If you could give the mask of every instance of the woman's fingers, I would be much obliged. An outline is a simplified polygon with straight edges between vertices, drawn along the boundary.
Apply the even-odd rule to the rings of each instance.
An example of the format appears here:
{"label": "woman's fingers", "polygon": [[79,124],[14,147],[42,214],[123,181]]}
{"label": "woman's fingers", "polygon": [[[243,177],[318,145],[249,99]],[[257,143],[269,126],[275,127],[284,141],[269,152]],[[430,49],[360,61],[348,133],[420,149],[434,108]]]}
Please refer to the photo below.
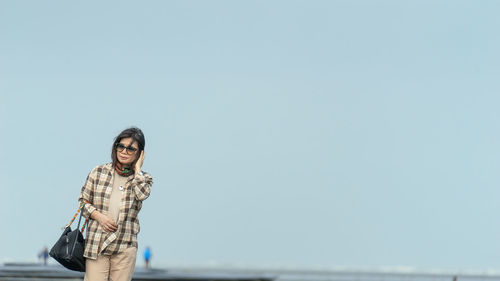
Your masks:
{"label": "woman's fingers", "polygon": [[117,230],[117,226],[116,224],[112,222],[108,222],[107,227],[109,232],[110,231],[115,231]]}
{"label": "woman's fingers", "polygon": [[137,162],[136,163],[135,169],[139,171],[141,170],[143,163],[145,155],[145,152],[143,151],[141,151],[141,153]]}
{"label": "woman's fingers", "polygon": [[108,232],[113,232],[117,230],[117,227],[111,226],[112,225],[108,225],[103,228]]}

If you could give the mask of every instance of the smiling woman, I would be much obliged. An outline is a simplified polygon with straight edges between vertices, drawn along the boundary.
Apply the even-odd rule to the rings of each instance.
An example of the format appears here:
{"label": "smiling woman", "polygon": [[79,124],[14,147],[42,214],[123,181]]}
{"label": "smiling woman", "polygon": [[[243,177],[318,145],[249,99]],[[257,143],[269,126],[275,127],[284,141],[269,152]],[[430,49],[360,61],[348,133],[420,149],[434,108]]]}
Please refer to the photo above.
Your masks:
{"label": "smiling woman", "polygon": [[142,206],[142,202],[149,197],[153,182],[152,177],[141,169],[144,159],[145,138],[141,130],[137,128],[130,128],[123,131],[116,137],[112,146],[111,163],[98,166],[91,171],[83,187],[79,198],[80,204],[84,204],[84,216],[90,218],[85,247],[86,267],[85,280],[131,280],[134,270],[138,244],[137,237],[140,228],[137,216]]}

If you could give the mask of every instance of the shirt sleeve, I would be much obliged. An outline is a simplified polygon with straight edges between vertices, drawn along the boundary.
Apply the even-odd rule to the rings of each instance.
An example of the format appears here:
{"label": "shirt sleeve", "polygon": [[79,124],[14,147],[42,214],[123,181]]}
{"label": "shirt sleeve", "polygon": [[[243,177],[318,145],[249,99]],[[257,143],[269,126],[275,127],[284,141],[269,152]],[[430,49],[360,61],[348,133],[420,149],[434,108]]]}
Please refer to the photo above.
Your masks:
{"label": "shirt sleeve", "polygon": [[153,182],[152,176],[145,172],[142,172],[135,175],[132,181],[133,190],[135,194],[135,198],[139,201],[143,201],[149,197],[151,190],[151,189]]}
{"label": "shirt sleeve", "polygon": [[85,204],[82,210],[83,210],[83,216],[87,218],[90,218],[91,213],[97,209],[92,204],[93,202],[95,186],[94,187],[95,181],[95,169],[93,169],[89,174],[81,190],[80,196],[78,200],[80,204]]}

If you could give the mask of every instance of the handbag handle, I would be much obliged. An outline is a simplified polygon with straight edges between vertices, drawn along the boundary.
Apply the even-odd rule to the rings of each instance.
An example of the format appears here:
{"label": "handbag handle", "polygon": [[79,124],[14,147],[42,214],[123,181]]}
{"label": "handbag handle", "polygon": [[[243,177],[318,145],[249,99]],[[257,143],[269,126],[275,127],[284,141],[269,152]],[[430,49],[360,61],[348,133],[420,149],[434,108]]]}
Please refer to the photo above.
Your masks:
{"label": "handbag handle", "polygon": [[[86,202],[82,203],[78,209],[78,210],[75,215],[71,221],[68,226],[72,224],[75,219],[79,211],[80,213],[80,217],[78,220],[78,225],[76,228],[77,232],[80,227],[80,223],[82,222],[83,209],[82,211],[83,204],[84,206]],[[76,233],[75,240],[73,243],[73,247],[71,247],[71,252],[70,256],[73,256],[74,251],[75,253],[76,242],[78,239],[78,233]],[[85,227],[85,224],[84,224],[81,232],[83,235],[83,231]],[[88,219],[87,218],[86,223],[88,223]]]}
{"label": "handbag handle", "polygon": [[[77,229],[76,227],[77,231],[78,230],[80,226],[82,216],[83,212],[84,211],[80,209],[84,206],[85,203],[82,203],[78,210],[77,215],[79,211],[80,213]],[[70,255],[73,256],[74,251],[76,246],[78,235],[77,235],[74,240]],[[85,227],[85,223],[84,225],[81,232],[83,235],[83,231]],[[72,219],[71,224],[76,216],[76,214],[75,213],[75,217]],[[88,224],[88,219],[86,221]]]}
{"label": "handbag handle", "polygon": [[[69,223],[63,227],[62,228],[63,230],[68,227],[72,225],[72,224],[76,218],[76,217],[80,212],[80,216],[78,224],[77,229],[80,227],[81,217],[83,212],[82,207],[86,204],[90,202],[85,201],[83,202],[82,202],[77,211]],[[83,233],[85,229],[86,225],[88,225],[88,219],[87,217],[85,223],[83,226],[81,230],[81,233]]]}

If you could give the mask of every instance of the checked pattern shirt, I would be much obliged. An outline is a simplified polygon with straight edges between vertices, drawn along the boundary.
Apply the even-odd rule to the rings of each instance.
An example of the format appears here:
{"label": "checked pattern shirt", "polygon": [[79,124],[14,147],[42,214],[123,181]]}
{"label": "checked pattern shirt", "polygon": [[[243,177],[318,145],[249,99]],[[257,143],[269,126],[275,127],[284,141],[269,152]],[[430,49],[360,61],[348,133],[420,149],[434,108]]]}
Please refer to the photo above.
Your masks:
{"label": "checked pattern shirt", "polygon": [[89,174],[81,190],[79,201],[80,204],[85,204],[83,210],[83,216],[89,219],[85,245],[84,257],[96,260],[99,254],[110,255],[119,253],[130,247],[138,247],[137,240],[137,235],[140,229],[138,214],[142,207],[142,202],[149,197],[153,181],[152,176],[145,172],[136,175],[134,174],[128,177],[122,193],[122,203],[117,221],[118,229],[114,232],[106,232],[99,224],[96,220],[90,219],[90,216],[93,211],[97,210],[103,214],[108,216],[109,202],[112,190],[114,170],[111,162],[94,168]]}

